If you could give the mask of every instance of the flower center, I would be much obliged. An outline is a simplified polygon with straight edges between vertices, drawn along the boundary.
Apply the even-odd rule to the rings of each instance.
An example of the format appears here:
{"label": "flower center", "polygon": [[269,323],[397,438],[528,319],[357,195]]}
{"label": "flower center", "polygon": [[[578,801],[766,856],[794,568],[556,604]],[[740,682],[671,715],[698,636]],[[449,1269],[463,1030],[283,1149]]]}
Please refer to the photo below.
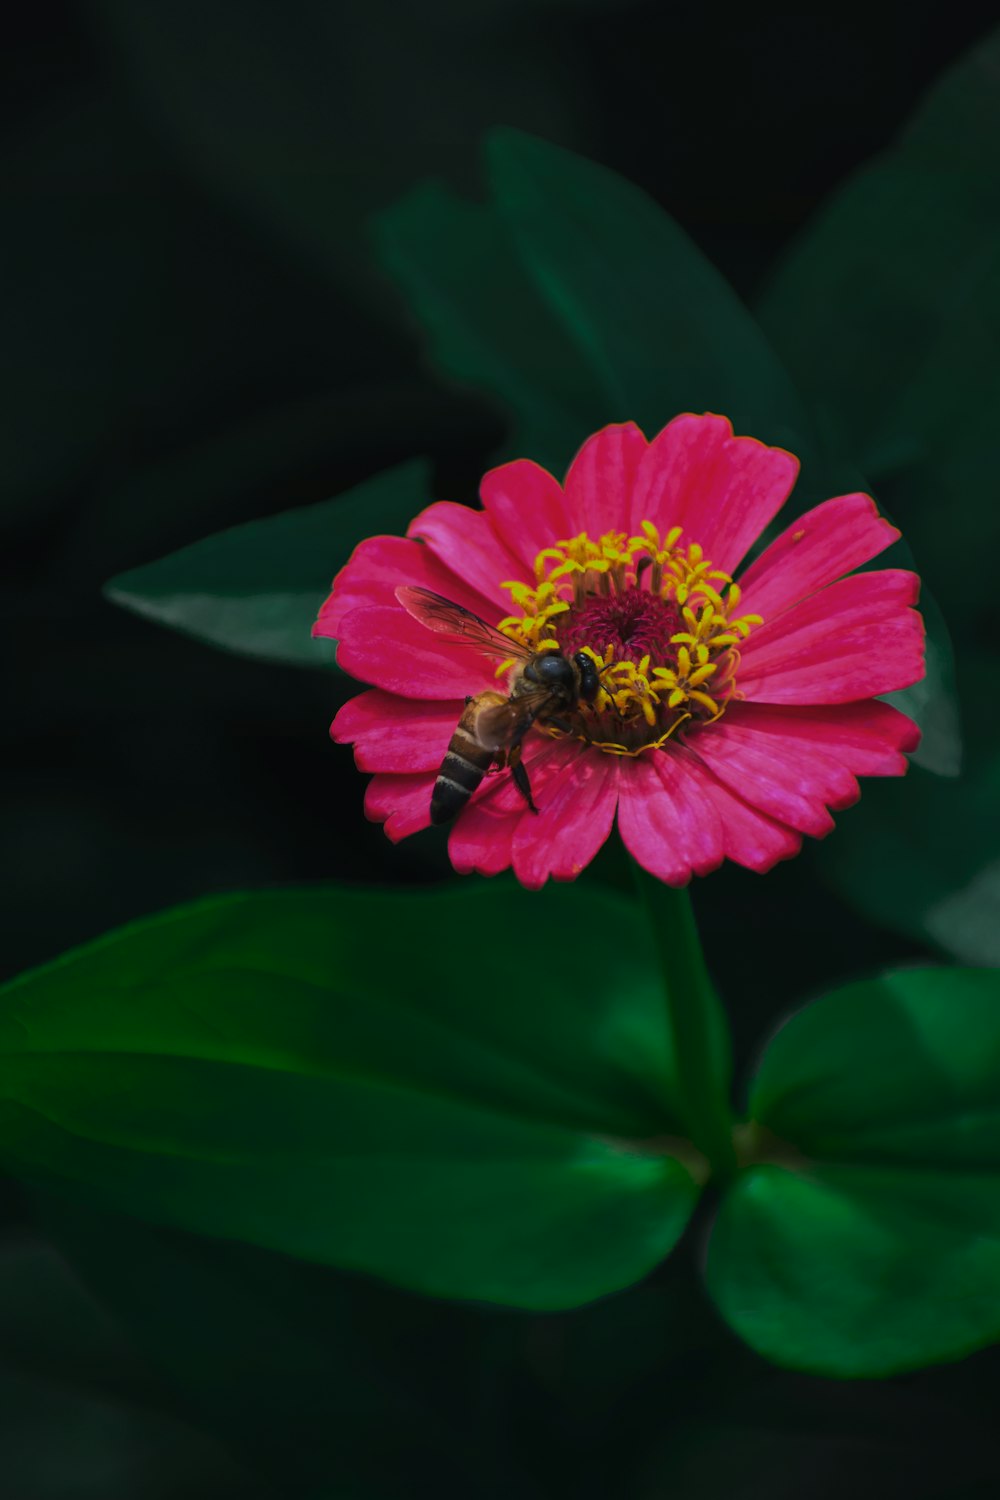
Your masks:
{"label": "flower center", "polygon": [[664,744],[681,726],[717,720],[735,693],[740,644],[762,617],[736,614],[741,591],[727,573],[713,567],[697,543],[681,546],[681,528],[675,527],[662,537],[654,524],[644,520],[639,537],[610,531],[594,542],[585,532],[541,551],[535,561],[535,588],[519,582],[504,582],[518,611],[500,622],[499,629],[528,650],[558,649],[571,656],[582,650],[592,657],[600,673],[601,688],[593,704],[579,703],[577,737],[609,753],[632,756]]}

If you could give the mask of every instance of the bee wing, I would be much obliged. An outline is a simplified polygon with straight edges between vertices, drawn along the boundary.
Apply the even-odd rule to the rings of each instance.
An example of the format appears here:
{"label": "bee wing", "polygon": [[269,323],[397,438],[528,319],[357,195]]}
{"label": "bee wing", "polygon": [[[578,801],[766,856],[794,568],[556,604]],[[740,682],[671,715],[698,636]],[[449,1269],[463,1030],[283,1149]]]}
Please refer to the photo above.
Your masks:
{"label": "bee wing", "polygon": [[483,654],[503,660],[511,658],[528,659],[532,653],[497,630],[472,612],[434,592],[421,587],[404,585],[396,588],[395,596],[409,614],[428,629],[458,644],[470,645]]}
{"label": "bee wing", "polygon": [[504,701],[481,709],[476,716],[475,725],[475,736],[484,747],[492,750],[495,755],[509,745],[523,716],[519,702]]}
{"label": "bee wing", "polygon": [[546,689],[541,690],[480,708],[475,718],[475,729],[476,737],[484,747],[492,748],[496,752],[506,748],[519,732],[524,733],[525,720],[548,702],[550,695]]}

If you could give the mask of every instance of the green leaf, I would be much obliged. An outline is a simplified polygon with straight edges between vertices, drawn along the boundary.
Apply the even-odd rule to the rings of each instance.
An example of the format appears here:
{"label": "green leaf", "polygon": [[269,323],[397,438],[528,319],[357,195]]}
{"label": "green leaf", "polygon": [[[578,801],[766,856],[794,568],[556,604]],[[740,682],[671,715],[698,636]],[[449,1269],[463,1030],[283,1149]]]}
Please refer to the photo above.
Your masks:
{"label": "green leaf", "polygon": [[144,566],[119,575],[105,586],[107,598],[137,613],[222,648],[248,656],[304,666],[328,665],[334,657],[330,641],[311,639],[310,630],[336,571],[345,563],[359,540],[376,533],[402,533],[427,500],[427,467],[422,461],[395,467],[329,501],[226,529]]}
{"label": "green leaf", "polygon": [[[995,188],[1000,159],[1000,103],[995,80],[1000,58],[1000,31],[993,32],[938,82],[893,147],[848,181],[796,243],[757,307],[762,326],[805,393],[817,403],[827,424],[877,482],[891,479],[890,498],[945,604],[966,610],[971,598],[985,604],[992,594],[994,548],[1000,536],[993,490],[998,385],[996,352],[1000,331],[1000,201]],[[965,520],[969,546],[940,546],[941,515],[948,515],[950,533]]]}
{"label": "green leaf", "polygon": [[558,317],[597,377],[608,401],[602,421],[634,419],[652,435],[678,412],[712,410],[727,414],[738,430],[795,448],[807,426],[793,387],[754,321],[732,289],[669,215],[634,185],[595,163],[518,131],[496,130],[487,143],[490,176],[501,216],[510,229],[524,265],[542,299]]}
{"label": "green leaf", "polygon": [[729,1324],[758,1351],[783,1365],[838,1376],[877,1376],[957,1357],[1000,1338],[1000,972],[928,968],[897,972],[845,987],[808,1007],[783,1026],[767,1049],[751,1088],[747,1150],[751,1163],[728,1189],[712,1233],[707,1272],[709,1290]]}
{"label": "green leaf", "polygon": [[[482,886],[427,894],[326,890],[252,894],[216,899],[128,927],[6,987],[0,1016],[3,1104],[0,1159],[16,1176],[70,1189],[141,1217],[369,1271],[423,1291],[536,1307],[572,1306],[638,1279],[670,1251],[698,1196],[691,1174],[675,1157],[677,1125],[662,995],[647,933],[628,905],[612,897],[558,889],[539,895]],[[613,942],[579,942],[579,933],[613,933]]]}

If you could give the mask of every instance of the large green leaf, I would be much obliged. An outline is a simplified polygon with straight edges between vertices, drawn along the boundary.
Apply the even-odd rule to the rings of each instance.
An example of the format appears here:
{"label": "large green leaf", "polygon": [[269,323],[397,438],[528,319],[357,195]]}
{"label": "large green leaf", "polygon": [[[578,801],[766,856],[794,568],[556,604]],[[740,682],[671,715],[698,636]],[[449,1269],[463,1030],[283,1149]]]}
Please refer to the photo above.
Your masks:
{"label": "large green leaf", "polygon": [[124,929],[8,986],[0,1013],[0,1072],[3,1098],[0,1158],[16,1175],[70,1189],[143,1217],[375,1273],[428,1292],[539,1307],[571,1306],[636,1280],[669,1251],[688,1218],[698,1192],[689,1171],[671,1154],[678,1123],[671,1101],[671,1065],[662,997],[646,931],[629,906],[613,897],[556,889],[539,896],[493,885],[423,894],[318,889],[213,899]]}
{"label": "large green leaf", "polygon": [[729,1188],[712,1232],[707,1271],[709,1289],[727,1322],[757,1350],[780,1363],[835,1376],[876,1376],[959,1356],[1000,1338],[1000,971],[916,968],[851,985],[809,1006],[785,1025],[767,1049],[750,1091],[749,1164]]}
{"label": "large green leaf", "polygon": [[110,580],[105,591],[108,598],[145,616],[223,648],[249,656],[299,665],[322,665],[332,662],[332,643],[311,638],[310,631],[331,580],[358,542],[373,533],[402,533],[427,500],[427,465],[416,462],[397,466],[332,500],[227,529]]}
{"label": "large green leaf", "polygon": [[[997,352],[1000,336],[1000,197],[995,189],[1000,160],[999,30],[993,32],[937,84],[893,147],[848,181],[796,243],[758,304],[760,322],[801,387],[821,407],[826,421],[876,481],[892,480],[890,498],[945,601],[966,608],[971,599],[986,603],[993,580],[993,545],[1000,537],[993,498],[998,401]],[[968,545],[941,545],[941,517],[945,513],[951,534],[965,520]]]}

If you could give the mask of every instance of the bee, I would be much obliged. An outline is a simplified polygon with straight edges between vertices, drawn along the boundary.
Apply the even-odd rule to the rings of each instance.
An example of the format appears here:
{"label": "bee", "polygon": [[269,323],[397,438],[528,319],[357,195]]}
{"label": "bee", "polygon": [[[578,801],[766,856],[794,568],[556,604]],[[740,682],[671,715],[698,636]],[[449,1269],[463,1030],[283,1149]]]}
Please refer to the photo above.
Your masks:
{"label": "bee", "polygon": [[467,699],[431,793],[431,823],[444,824],[458,815],[489,771],[507,767],[532,812],[537,813],[527,771],[521,760],[523,738],[534,724],[548,725],[572,734],[575,726],[566,719],[577,713],[578,702],[593,703],[601,686],[598,664],[584,650],[568,656],[556,648],[533,652],[515,642],[465,608],[421,587],[399,586],[395,596],[412,617],[432,631],[498,660],[516,659],[506,694],[489,689]]}

